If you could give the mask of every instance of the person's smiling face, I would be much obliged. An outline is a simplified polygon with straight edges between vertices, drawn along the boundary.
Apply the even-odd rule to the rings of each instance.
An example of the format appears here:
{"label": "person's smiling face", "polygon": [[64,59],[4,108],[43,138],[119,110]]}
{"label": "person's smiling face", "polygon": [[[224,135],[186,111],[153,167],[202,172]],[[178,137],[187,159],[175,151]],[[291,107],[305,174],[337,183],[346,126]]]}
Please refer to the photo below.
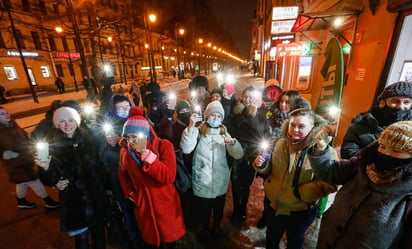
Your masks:
{"label": "person's smiling face", "polygon": [[75,120],[72,118],[60,118],[62,119],[58,120],[58,127],[63,133],[67,135],[67,137],[71,138],[75,132],[77,128],[77,124]]}

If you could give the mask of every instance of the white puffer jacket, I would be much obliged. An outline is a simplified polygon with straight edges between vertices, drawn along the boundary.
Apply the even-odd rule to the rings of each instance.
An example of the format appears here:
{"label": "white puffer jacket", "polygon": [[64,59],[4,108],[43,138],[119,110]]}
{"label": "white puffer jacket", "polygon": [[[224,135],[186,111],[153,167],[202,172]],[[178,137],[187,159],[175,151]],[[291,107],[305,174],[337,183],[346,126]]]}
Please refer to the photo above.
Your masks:
{"label": "white puffer jacket", "polygon": [[[202,134],[198,142],[199,130],[198,128],[191,129],[187,128],[183,131],[180,146],[184,154],[188,154],[195,150],[193,158],[192,171],[192,186],[194,195],[203,198],[214,198],[226,194],[230,178],[230,172],[226,157],[226,150],[234,159],[239,159],[243,157],[243,149],[238,141],[232,145],[225,145],[223,136],[220,132],[220,129],[210,129],[210,131],[205,137]],[[225,136],[230,139],[230,136],[226,131]]]}

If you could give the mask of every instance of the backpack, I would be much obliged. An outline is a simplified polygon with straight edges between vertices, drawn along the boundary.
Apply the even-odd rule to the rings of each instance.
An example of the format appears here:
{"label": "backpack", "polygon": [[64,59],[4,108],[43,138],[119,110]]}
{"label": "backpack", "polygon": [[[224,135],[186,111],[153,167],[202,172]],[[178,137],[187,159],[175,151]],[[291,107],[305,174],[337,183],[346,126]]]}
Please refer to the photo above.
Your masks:
{"label": "backpack", "polygon": [[176,151],[175,149],[176,161],[176,178],[174,182],[174,184],[176,188],[180,193],[185,193],[190,187],[191,189],[192,183],[191,176],[189,172],[185,166],[182,150],[181,149],[177,149]]}
{"label": "backpack", "polygon": [[[176,177],[174,183],[175,186],[177,190],[181,193],[185,193],[192,185],[191,175],[185,166],[184,160],[183,157],[183,153],[181,149],[177,149],[175,150],[176,164]],[[159,145],[160,147],[160,142]]]}

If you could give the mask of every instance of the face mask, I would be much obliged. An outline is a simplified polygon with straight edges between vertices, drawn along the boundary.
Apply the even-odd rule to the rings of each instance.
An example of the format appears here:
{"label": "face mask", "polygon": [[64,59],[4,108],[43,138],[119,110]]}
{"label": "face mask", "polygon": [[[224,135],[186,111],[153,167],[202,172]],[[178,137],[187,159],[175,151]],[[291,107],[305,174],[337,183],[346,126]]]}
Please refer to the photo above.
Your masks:
{"label": "face mask", "polygon": [[294,143],[296,143],[304,141],[307,137],[308,136],[302,137],[297,137],[291,136],[288,132],[287,137]]}
{"label": "face mask", "polygon": [[374,162],[376,169],[380,171],[393,171],[391,170],[402,168],[400,167],[412,166],[412,158],[406,159],[401,159],[389,156],[378,152],[376,158]]}
{"label": "face mask", "polygon": [[221,121],[210,119],[208,119],[207,122],[209,126],[213,128],[217,128],[221,125]]}
{"label": "face mask", "polygon": [[123,118],[127,118],[129,115],[129,111],[126,111],[122,109],[122,110],[117,111],[116,113],[118,117]]}
{"label": "face mask", "polygon": [[190,112],[187,112],[183,113],[179,113],[178,115],[178,119],[186,125],[189,125],[191,114]]}
{"label": "face mask", "polygon": [[379,123],[383,126],[387,126],[398,121],[408,120],[412,117],[410,117],[411,110],[400,110],[395,108],[389,107],[386,104],[383,108],[379,109],[380,111],[379,116],[378,114]]}

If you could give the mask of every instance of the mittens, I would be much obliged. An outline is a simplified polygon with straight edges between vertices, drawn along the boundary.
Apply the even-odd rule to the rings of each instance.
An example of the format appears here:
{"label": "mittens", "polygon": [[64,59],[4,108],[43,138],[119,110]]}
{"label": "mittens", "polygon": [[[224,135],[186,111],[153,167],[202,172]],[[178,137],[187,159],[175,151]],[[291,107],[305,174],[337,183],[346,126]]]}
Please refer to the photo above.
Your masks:
{"label": "mittens", "polygon": [[141,155],[142,161],[146,162],[150,164],[151,164],[156,160],[157,156],[157,155],[150,150],[149,149],[145,149],[147,150],[143,151]]}

